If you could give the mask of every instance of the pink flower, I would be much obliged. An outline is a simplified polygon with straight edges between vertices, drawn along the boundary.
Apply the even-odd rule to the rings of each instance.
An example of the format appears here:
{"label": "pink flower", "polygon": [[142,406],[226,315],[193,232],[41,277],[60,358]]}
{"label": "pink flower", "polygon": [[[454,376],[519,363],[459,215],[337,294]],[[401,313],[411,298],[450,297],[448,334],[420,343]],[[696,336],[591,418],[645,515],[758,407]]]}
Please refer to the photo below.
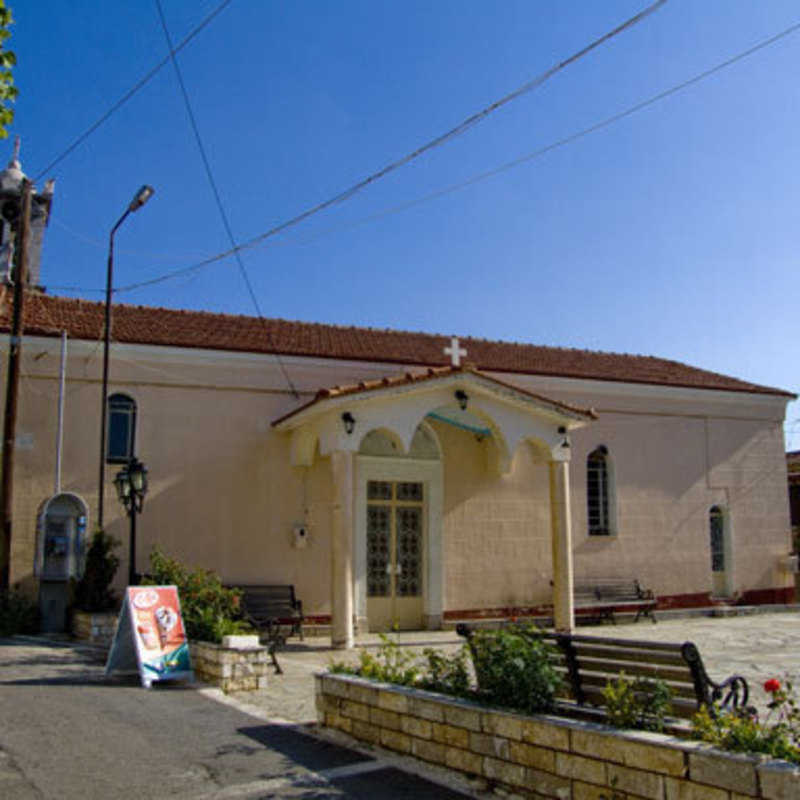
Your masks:
{"label": "pink flower", "polygon": [[781,685],[779,681],[774,678],[766,680],[763,686],[764,690],[769,693],[775,693],[781,689]]}

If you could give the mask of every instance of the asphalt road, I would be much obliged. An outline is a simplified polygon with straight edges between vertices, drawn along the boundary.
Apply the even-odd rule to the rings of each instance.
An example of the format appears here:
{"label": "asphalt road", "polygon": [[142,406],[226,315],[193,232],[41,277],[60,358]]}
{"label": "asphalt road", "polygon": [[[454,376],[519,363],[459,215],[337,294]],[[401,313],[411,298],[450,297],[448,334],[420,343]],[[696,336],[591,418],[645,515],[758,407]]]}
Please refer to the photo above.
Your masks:
{"label": "asphalt road", "polygon": [[391,760],[318,738],[308,726],[271,722],[215,700],[193,688],[181,685],[156,685],[149,691],[130,678],[106,679],[93,651],[62,644],[51,644],[19,639],[0,640],[0,797],[4,800],[115,800],[161,798],[291,798],[321,800],[332,798],[401,798],[454,800],[466,795],[399,769]]}

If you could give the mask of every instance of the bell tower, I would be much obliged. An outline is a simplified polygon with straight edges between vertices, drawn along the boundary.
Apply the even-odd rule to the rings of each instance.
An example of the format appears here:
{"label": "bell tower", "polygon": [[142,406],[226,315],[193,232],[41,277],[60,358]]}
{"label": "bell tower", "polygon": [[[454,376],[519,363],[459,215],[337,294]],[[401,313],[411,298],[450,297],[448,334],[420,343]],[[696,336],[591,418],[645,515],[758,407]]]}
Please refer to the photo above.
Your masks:
{"label": "bell tower", "polygon": [[[12,277],[13,265],[20,214],[23,182],[26,177],[22,171],[19,158],[20,146],[20,138],[16,137],[13,155],[6,168],[0,174],[0,282],[9,285]],[[28,271],[25,277],[26,287],[40,288],[41,253],[45,229],[48,223],[51,209],[55,182],[53,178],[46,182],[42,192],[33,191],[31,204],[30,237],[28,255]]]}

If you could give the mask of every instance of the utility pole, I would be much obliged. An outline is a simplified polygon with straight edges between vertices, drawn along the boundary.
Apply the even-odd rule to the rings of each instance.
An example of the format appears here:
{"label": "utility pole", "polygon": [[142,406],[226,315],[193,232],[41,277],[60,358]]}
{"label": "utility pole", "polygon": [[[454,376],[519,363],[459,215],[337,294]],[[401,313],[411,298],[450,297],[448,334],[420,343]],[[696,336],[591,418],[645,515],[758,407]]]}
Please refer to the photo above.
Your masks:
{"label": "utility pole", "polygon": [[18,225],[13,294],[12,328],[9,346],[8,367],[3,435],[2,471],[2,506],[0,510],[0,530],[2,534],[2,548],[0,552],[0,592],[8,591],[10,583],[10,566],[13,508],[13,477],[20,364],[22,344],[24,289],[27,280],[29,233],[33,184],[24,178],[22,188],[21,211]]}

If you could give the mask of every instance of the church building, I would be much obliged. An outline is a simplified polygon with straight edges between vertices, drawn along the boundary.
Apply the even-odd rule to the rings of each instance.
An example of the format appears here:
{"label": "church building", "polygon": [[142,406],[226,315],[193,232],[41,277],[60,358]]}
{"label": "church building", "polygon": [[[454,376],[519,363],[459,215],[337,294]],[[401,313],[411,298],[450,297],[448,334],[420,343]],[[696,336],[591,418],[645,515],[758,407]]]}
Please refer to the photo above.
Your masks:
{"label": "church building", "polygon": [[[634,579],[655,594],[662,609],[725,603],[784,603],[792,600],[794,583],[782,424],[791,394],[665,359],[388,330],[379,330],[127,305],[114,305],[105,463],[104,526],[123,543],[119,585],[126,579],[129,521],[114,491],[114,474],[134,456],[147,466],[150,486],[137,522],[135,569],[145,573],[153,546],[189,565],[214,569],[226,584],[293,584],[310,623],[330,627],[334,645],[349,647],[357,630],[436,629],[455,620],[549,614],[561,630],[574,625],[573,584],[608,578]],[[53,296],[30,287],[25,298],[23,358],[15,457],[11,581],[35,595],[49,582],[78,568],[86,539],[97,520],[104,304]],[[0,289],[0,327],[10,330],[11,289]],[[62,539],[47,539],[51,522]]]}

